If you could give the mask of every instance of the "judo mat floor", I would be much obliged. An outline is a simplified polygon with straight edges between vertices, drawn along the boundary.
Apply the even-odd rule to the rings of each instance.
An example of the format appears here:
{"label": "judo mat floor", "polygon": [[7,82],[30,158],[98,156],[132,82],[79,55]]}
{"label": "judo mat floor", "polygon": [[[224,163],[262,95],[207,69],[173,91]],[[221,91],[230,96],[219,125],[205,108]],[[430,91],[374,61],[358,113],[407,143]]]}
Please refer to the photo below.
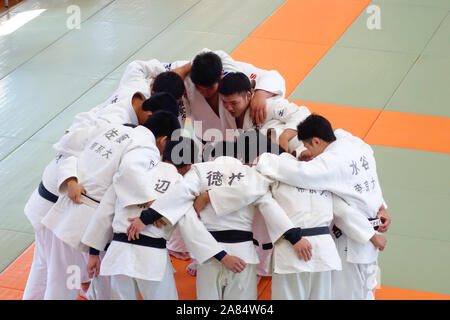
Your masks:
{"label": "judo mat floor", "polygon": [[[33,252],[33,230],[23,213],[25,202],[40,180],[43,169],[53,156],[51,145],[62,135],[76,113],[87,110],[102,102],[114,91],[127,64],[136,59],[146,60],[154,58],[167,62],[190,59],[203,47],[226,50],[236,60],[249,62],[261,68],[278,70],[286,80],[287,98],[329,118],[335,128],[343,128],[362,138],[374,148],[380,182],[393,222],[387,235],[388,245],[379,258],[382,286],[377,292],[376,299],[450,299],[450,236],[447,230],[450,225],[450,91],[446,88],[450,82],[450,0],[195,0],[75,0],[27,0],[0,17],[0,190],[0,299],[20,299],[27,279]],[[195,299],[195,279],[185,273],[186,262],[173,259],[180,298]],[[81,29],[69,29],[71,14],[67,10],[70,5],[77,5],[81,14]],[[270,298],[270,278],[263,278],[259,286],[259,299]],[[374,12],[379,12],[380,29],[370,29],[367,21],[373,21]]]}

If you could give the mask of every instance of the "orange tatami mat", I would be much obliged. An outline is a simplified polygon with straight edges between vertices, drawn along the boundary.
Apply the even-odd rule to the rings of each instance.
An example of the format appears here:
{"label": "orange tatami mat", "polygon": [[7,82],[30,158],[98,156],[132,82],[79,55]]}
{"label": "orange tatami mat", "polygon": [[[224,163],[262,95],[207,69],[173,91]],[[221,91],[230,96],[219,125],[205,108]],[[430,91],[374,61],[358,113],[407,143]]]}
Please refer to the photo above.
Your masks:
{"label": "orange tatami mat", "polygon": [[31,266],[33,258],[34,248],[34,243],[29,248],[22,253],[19,257],[0,274],[0,299],[21,299],[23,293]]}
{"label": "orange tatami mat", "polygon": [[325,0],[321,1],[301,0],[287,0],[277,11],[265,21],[245,40],[231,53],[232,57],[237,60],[250,62],[259,68],[278,70],[286,81],[286,97],[290,94],[360,14],[371,0]]}
{"label": "orange tatami mat", "polygon": [[377,300],[450,300],[450,295],[440,294],[436,293],[405,289],[389,287],[381,286],[381,288],[377,290],[375,295]]}
{"label": "orange tatami mat", "polygon": [[[0,300],[18,300],[22,298],[23,293],[31,264],[33,255],[34,245],[32,245],[17,259],[6,269],[0,275]],[[446,295],[420,291],[387,287],[381,287],[376,293],[376,300],[450,300],[450,295]],[[176,271],[174,275],[180,300],[192,300],[196,299],[195,284],[195,278],[186,272],[186,267],[192,260],[183,261],[175,258],[171,258],[173,266]],[[262,277],[258,286],[258,300],[270,300],[271,296],[271,277]]]}
{"label": "orange tatami mat", "polygon": [[415,149],[427,151],[446,153],[450,153],[450,118],[415,114],[389,111],[382,111],[380,116],[368,133],[365,139],[366,143],[394,147]]}
{"label": "orange tatami mat", "polygon": [[299,101],[291,101],[300,106],[305,106],[312,112],[324,116],[329,120],[334,128],[341,128],[363,139],[364,139],[372,126],[381,113],[381,110],[370,109],[354,107],[334,105],[330,104],[313,102]]}
{"label": "orange tatami mat", "polygon": [[360,14],[365,7],[372,1],[370,0],[323,0],[319,1],[303,0],[288,0],[268,19],[261,24],[250,36],[259,38],[285,40],[306,43],[333,45]]}
{"label": "orange tatami mat", "polygon": [[[260,68],[268,70],[275,69],[283,76],[286,82],[286,97],[290,94],[326,53],[330,47],[326,45],[321,45],[309,44],[280,40],[254,38],[250,37],[245,40],[240,46],[233,51],[231,55],[235,60],[242,61],[247,61]],[[260,48],[268,48],[263,50]]]}
{"label": "orange tatami mat", "polygon": [[300,106],[304,105],[313,113],[317,113],[329,119],[334,128],[342,128],[363,139],[369,144],[412,149],[446,153],[450,153],[450,118],[381,110],[336,105],[323,103],[300,101],[292,101]]}
{"label": "orange tatami mat", "polygon": [[[371,0],[288,0],[264,22],[231,53],[234,59],[251,63],[260,68],[278,70],[285,79],[288,96],[307,75],[360,14]],[[305,105],[313,112],[322,114],[330,119],[334,127],[341,127],[366,140],[368,143],[441,152],[450,152],[450,133],[444,130],[449,127],[450,119],[444,118],[377,110],[309,102],[295,101],[299,105]],[[0,299],[21,299],[33,257],[34,244],[28,249],[0,274]],[[190,262],[172,258],[172,262],[176,270],[175,277],[180,300],[191,300],[196,298],[195,287],[195,278],[186,273],[186,267]],[[376,299],[450,299],[450,296],[412,290],[383,287],[376,292]],[[258,299],[270,299],[271,279],[265,276],[258,284]],[[427,125],[427,135],[420,129]]]}

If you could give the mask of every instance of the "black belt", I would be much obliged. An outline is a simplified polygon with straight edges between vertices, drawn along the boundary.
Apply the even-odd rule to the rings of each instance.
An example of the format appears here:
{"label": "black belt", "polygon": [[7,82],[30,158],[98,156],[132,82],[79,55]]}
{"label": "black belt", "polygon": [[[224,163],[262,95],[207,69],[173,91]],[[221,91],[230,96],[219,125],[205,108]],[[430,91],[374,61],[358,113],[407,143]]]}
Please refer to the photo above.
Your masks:
{"label": "black belt", "polygon": [[325,227],[306,228],[301,228],[301,235],[302,237],[307,236],[315,236],[319,235],[330,234],[330,230],[328,226],[323,226]]}
{"label": "black belt", "polygon": [[47,200],[51,202],[56,203],[58,199],[58,196],[57,196],[46,189],[42,181],[41,181],[38,188],[38,192],[40,196]]}
{"label": "black belt", "polygon": [[259,245],[258,241],[253,238],[253,233],[249,231],[235,230],[226,230],[224,231],[210,231],[211,235],[219,242],[228,243],[236,243],[249,241],[253,241],[254,245]]}
{"label": "black belt", "polygon": [[155,238],[147,236],[141,234],[139,235],[139,239],[131,240],[129,242],[127,234],[123,233],[114,233],[113,240],[114,241],[124,242],[126,243],[138,245],[142,246],[165,249],[166,247],[166,240],[163,238]]}
{"label": "black belt", "polygon": [[[302,237],[307,236],[314,236],[326,234],[330,234],[330,232],[329,227],[325,226],[324,227],[306,228],[301,228],[301,235]],[[262,249],[265,250],[269,250],[273,248],[273,244],[271,243],[266,243],[262,245]]]}
{"label": "black belt", "polygon": [[[342,231],[335,225],[334,224],[332,230],[336,238],[336,239],[340,237],[341,235],[342,237]],[[379,218],[368,218],[369,221],[372,221],[379,220]],[[379,227],[380,226],[376,226],[372,227],[377,231]]]}

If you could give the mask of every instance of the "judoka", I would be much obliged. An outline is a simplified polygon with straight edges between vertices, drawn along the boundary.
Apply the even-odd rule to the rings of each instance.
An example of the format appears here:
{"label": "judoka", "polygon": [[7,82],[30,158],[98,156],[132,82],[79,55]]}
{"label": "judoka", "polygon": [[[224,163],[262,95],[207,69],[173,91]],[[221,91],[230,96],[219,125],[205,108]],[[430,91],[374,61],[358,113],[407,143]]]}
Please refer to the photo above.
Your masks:
{"label": "judoka", "polygon": [[[24,293],[23,299],[43,299],[47,281],[48,262],[50,254],[52,235],[40,222],[57,200],[59,195],[56,185],[56,157],[45,168],[40,185],[33,192],[25,206],[24,213],[30,221],[35,231],[35,253],[32,266]],[[97,106],[89,112],[84,112],[76,115],[71,126],[67,132],[93,123],[98,118],[108,122],[121,124],[128,123],[137,125],[143,123],[151,113],[165,107],[173,112],[179,113],[177,103],[166,93],[157,93],[153,99],[146,100],[144,95],[138,91],[132,91],[131,95],[119,101],[115,100],[113,104],[102,107]],[[184,91],[184,84],[180,77],[171,71],[159,76],[153,84],[159,90],[172,91],[181,96]],[[133,87],[122,80],[122,85],[116,90],[123,96],[140,86]]]}
{"label": "judoka", "polygon": [[218,141],[227,139],[226,130],[230,128],[230,124],[233,119],[230,115],[226,114],[224,109],[220,107],[222,103],[219,98],[218,89],[220,78],[229,72],[242,72],[255,82],[255,95],[251,105],[252,109],[252,116],[259,122],[263,122],[265,117],[265,107],[266,99],[275,95],[284,96],[285,92],[285,81],[278,72],[273,70],[267,71],[257,68],[250,64],[234,61],[228,54],[221,50],[213,51],[204,48],[192,61],[181,68],[183,74],[189,74],[185,79],[185,83],[187,100],[186,111],[188,116],[194,121],[193,126],[195,135],[204,142],[209,142],[213,140]]}
{"label": "judoka", "polygon": [[[197,299],[257,299],[257,290],[256,265],[259,261],[254,245],[253,235],[251,231],[254,211],[253,206],[247,206],[226,215],[219,216],[214,213],[211,205],[207,205],[200,213],[201,220],[217,241],[225,247],[225,252],[229,252],[243,260],[244,264],[231,272],[215,260],[210,260],[198,266],[197,275]],[[256,189],[263,188],[270,182],[250,167],[242,164],[238,159],[226,156],[219,156],[213,161],[206,162],[193,165],[177,188],[168,194],[155,201],[150,208],[168,220],[173,224],[188,210],[192,208],[194,198],[205,191],[212,189],[219,189],[228,185],[239,185],[243,188],[248,188],[249,184]],[[298,232],[282,210],[268,193],[258,199],[255,204],[264,216],[271,238],[275,241],[281,237],[285,236],[290,238],[294,246]],[[230,153],[236,157],[234,143],[226,143],[217,148],[216,154]]]}
{"label": "judoka", "polygon": [[[306,162],[287,159],[269,154],[263,154],[260,158],[256,168],[263,174],[287,184],[301,188],[317,190],[328,190],[339,196],[375,226],[381,223],[376,217],[380,209],[385,207],[378,179],[373,151],[371,147],[358,138],[340,129],[333,131],[330,123],[323,117],[316,115],[311,115],[298,125],[298,138],[302,141],[312,156],[312,160]],[[343,270],[332,274],[333,299],[374,299],[374,286],[370,281],[377,269],[378,248],[383,249],[385,244],[383,243],[377,248],[370,242],[362,244],[343,234],[335,241],[343,264]]]}
{"label": "judoka", "polygon": [[[340,198],[326,190],[312,190],[291,186],[275,180],[268,188],[275,199],[296,227],[301,228],[301,240],[307,242],[303,246],[310,247],[311,253],[308,249],[303,251],[304,259],[300,260],[290,244],[284,239],[275,242],[271,260],[272,282],[272,299],[303,300],[315,299],[322,300],[332,298],[332,271],[341,269],[341,262],[330,231],[333,218],[335,222],[349,237],[362,244],[366,244],[369,240],[376,245],[384,240],[382,236],[376,234],[368,220],[348,205]],[[201,195],[195,201],[206,202],[210,201],[217,215],[221,215],[237,209],[240,205],[246,205],[260,195],[245,188],[239,189],[235,186],[227,186],[221,190],[213,189]],[[295,157],[286,152],[279,157],[295,160]]]}
{"label": "judoka", "polygon": [[[154,113],[143,125],[133,128],[126,126],[101,122],[96,126],[73,131],[63,137],[55,146],[55,150],[61,155],[63,160],[58,165],[58,188],[61,195],[55,204],[42,221],[42,224],[52,231],[55,236],[53,240],[52,250],[57,254],[49,266],[49,273],[52,277],[45,294],[45,299],[65,299],[76,298],[78,292],[65,287],[66,270],[69,265],[79,266],[81,271],[85,272],[86,268],[88,247],[81,243],[81,239],[97,204],[109,186],[120,181],[130,175],[140,177],[136,173],[151,169],[160,161],[160,153],[164,148],[167,138],[174,130],[179,129],[179,122],[173,114],[163,111]],[[121,195],[131,193],[137,196],[140,190],[144,193],[144,189],[132,190],[121,190]],[[136,185],[145,187],[145,182],[135,179]],[[83,148],[78,147],[87,145]]]}
{"label": "judoka", "polygon": [[223,106],[234,119],[230,124],[233,129],[241,129],[245,131],[252,129],[260,129],[261,132],[271,138],[285,150],[291,153],[296,152],[300,155],[301,151],[305,150],[302,143],[297,138],[297,125],[312,113],[306,107],[301,105],[300,107],[281,96],[277,96],[267,99],[266,104],[266,119],[258,126],[252,119],[250,115],[250,107],[251,103],[254,98],[251,82],[245,74],[238,72],[233,73],[227,73],[220,82],[219,89],[220,100],[222,100]]}
{"label": "judoka", "polygon": [[[136,239],[130,239],[126,233],[130,225],[129,221],[140,217],[143,205],[148,204],[171,190],[188,170],[196,158],[194,143],[191,139],[181,137],[167,142],[162,159],[151,171],[141,173],[147,176],[147,183],[152,188],[147,188],[148,194],[142,194],[143,198],[130,198],[116,195],[115,191],[119,184],[110,187],[104,196],[89,225],[83,237],[83,243],[92,247],[88,268],[91,277],[95,273],[104,276],[110,276],[113,289],[120,299],[138,299],[139,291],[145,300],[152,299],[178,299],[173,273],[173,269],[166,248],[166,242],[170,237],[173,228],[168,225],[162,228],[158,228],[152,224],[144,225]],[[191,210],[177,224],[186,236],[186,242],[190,251],[194,252],[198,260],[204,262],[223,250],[218,244],[214,246],[215,241],[196,216],[195,212]],[[98,250],[102,250],[112,240],[102,261],[98,257]],[[135,182],[131,181],[122,181],[127,188]]]}

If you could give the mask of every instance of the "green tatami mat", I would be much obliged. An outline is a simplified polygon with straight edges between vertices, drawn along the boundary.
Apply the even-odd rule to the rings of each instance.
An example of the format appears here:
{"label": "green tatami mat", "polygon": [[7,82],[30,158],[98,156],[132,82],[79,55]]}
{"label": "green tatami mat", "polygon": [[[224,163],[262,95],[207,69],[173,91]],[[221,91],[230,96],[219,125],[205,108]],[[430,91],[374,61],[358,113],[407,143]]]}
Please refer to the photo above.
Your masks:
{"label": "green tatami mat", "polygon": [[333,47],[291,94],[290,99],[369,108],[376,109],[382,109],[389,100],[414,62],[415,55],[404,53],[378,51],[353,48]]}
{"label": "green tatami mat", "polygon": [[398,236],[391,232],[387,236],[387,245],[384,251],[379,254],[379,264],[381,272],[381,285],[409,289],[439,293],[450,295],[450,277],[448,277],[448,271],[450,267],[450,242],[430,240],[417,237],[412,237]]}
{"label": "green tatami mat", "polygon": [[24,206],[32,192],[40,183],[43,170],[55,155],[50,151],[51,145],[46,143],[32,142],[30,140],[16,150],[1,162],[0,171],[0,194],[2,194],[0,216],[0,229],[4,229],[22,232],[32,233],[33,230],[23,212]]}
{"label": "green tatami mat", "polygon": [[386,110],[406,112],[446,117],[450,117],[450,91],[448,88],[450,81],[450,57],[437,57],[429,55],[425,55],[420,57],[390,100],[386,106]]}
{"label": "green tatami mat", "polygon": [[0,270],[4,271],[3,270],[10,265],[10,263],[16,259],[21,253],[31,245],[34,240],[34,235],[27,233],[12,231],[0,229],[0,251],[1,255],[0,262]]}
{"label": "green tatami mat", "polygon": [[392,224],[387,234],[388,244],[385,251],[381,253],[379,261],[382,269],[382,285],[448,294],[450,294],[450,281],[447,273],[450,267],[450,237],[447,229],[450,224],[449,208],[450,204],[450,172],[447,167],[450,159],[450,154],[377,146],[373,146],[377,163],[377,169],[385,200],[388,205],[388,212],[392,219]]}
{"label": "green tatami mat", "polygon": [[8,74],[60,38],[74,29],[67,28],[67,21],[73,21],[71,18],[72,12],[67,14],[67,8],[71,5],[75,5],[79,7],[80,11],[80,22],[85,21],[113,1],[72,0],[50,1],[44,1],[28,0],[23,2],[18,6],[14,7],[11,11],[0,18],[0,22],[4,23],[11,18],[15,25],[24,25],[14,31],[10,28],[8,34],[0,35],[0,79]]}
{"label": "green tatami mat", "polygon": [[0,80],[0,123],[2,123],[0,130],[0,135],[3,136],[27,139],[37,131],[44,125],[55,115],[72,103],[84,92],[93,86],[99,78],[78,76],[45,71],[39,72],[21,69]]}
{"label": "green tatami mat", "polygon": [[371,18],[375,13],[364,11],[339,40],[336,44],[337,46],[352,47],[368,49],[419,54],[424,48],[440,24],[447,14],[447,9],[435,7],[427,7],[397,2],[390,0],[377,0],[371,2],[371,5],[379,7],[379,15],[380,29],[368,29],[368,19],[371,23]]}
{"label": "green tatami mat", "polygon": [[[67,108],[65,109],[29,139],[31,141],[35,141],[51,143],[55,143],[65,132],[68,127],[72,124],[73,118],[76,114],[90,110],[110,97],[119,84],[119,80],[104,79],[92,88]],[[47,152],[53,152],[50,148]]]}

